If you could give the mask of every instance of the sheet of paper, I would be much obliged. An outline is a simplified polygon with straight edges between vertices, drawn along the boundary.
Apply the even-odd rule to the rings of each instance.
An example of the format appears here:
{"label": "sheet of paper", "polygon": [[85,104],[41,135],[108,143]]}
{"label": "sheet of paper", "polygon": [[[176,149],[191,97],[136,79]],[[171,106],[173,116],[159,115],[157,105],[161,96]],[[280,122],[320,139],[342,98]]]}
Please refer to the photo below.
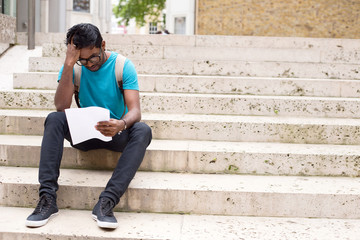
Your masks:
{"label": "sheet of paper", "polygon": [[95,125],[100,121],[110,121],[110,111],[107,109],[99,107],[88,107],[86,108],[73,108],[65,109],[65,112],[73,144],[77,144],[87,140],[95,138],[99,139],[103,141],[111,141],[112,139],[111,137],[107,137],[103,135],[95,129]]}

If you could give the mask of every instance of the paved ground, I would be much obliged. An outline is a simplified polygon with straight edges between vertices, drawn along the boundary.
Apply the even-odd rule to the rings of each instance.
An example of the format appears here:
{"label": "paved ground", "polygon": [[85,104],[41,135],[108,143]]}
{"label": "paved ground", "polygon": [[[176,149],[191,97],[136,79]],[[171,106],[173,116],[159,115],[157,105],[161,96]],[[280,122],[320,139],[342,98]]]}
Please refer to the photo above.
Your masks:
{"label": "paved ground", "polygon": [[26,45],[16,45],[7,50],[0,58],[0,90],[7,90],[13,88],[13,72],[27,72],[29,63],[29,57],[40,57],[42,53],[42,47],[38,46],[33,50],[28,50]]}

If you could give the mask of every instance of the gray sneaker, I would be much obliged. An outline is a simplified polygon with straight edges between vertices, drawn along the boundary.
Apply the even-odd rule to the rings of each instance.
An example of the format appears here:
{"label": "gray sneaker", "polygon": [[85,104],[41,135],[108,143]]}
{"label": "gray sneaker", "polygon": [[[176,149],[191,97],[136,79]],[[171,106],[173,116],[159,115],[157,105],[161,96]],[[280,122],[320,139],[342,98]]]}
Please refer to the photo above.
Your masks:
{"label": "gray sneaker", "polygon": [[105,197],[101,197],[95,206],[92,212],[92,215],[93,219],[97,221],[98,226],[102,228],[114,229],[118,227],[118,223],[113,213],[113,209],[115,205],[111,199]]}
{"label": "gray sneaker", "polygon": [[58,208],[56,204],[56,199],[52,196],[49,194],[47,194],[46,193],[41,196],[37,205],[35,209],[32,214],[28,217],[25,223],[27,227],[38,227],[42,226],[46,224],[50,218],[58,213]]}

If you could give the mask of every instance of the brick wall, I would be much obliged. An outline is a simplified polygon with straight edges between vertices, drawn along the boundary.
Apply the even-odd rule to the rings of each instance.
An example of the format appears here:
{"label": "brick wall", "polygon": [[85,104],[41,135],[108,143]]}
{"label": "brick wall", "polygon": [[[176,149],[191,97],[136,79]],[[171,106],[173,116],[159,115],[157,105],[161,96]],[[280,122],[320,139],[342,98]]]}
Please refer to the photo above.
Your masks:
{"label": "brick wall", "polygon": [[197,15],[196,24],[197,30],[196,34],[207,35],[236,35],[294,37],[315,37],[338,38],[360,38],[360,0],[197,0]]}

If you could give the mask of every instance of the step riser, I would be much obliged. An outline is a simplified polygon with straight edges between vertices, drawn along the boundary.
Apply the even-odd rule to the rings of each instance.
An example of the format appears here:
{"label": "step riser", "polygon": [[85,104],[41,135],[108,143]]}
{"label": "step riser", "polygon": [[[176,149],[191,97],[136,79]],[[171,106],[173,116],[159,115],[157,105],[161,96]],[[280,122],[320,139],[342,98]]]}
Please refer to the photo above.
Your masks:
{"label": "step riser", "polygon": [[[358,155],[328,154],[319,154],[268,153],[234,152],[229,151],[217,152],[182,150],[156,150],[150,145],[146,153],[142,164],[139,170],[146,171],[163,171],[176,172],[209,173],[244,174],[260,174],[283,175],[306,176],[349,176],[356,177],[360,176],[360,167]],[[70,147],[65,147],[61,164],[62,168],[73,168],[102,170],[114,170],[118,159],[121,154],[105,150],[99,150],[86,152],[82,152]],[[13,166],[38,167],[40,156],[40,145],[35,146],[17,145],[0,145],[0,166]]]}
{"label": "step riser", "polygon": [[[144,116],[143,120],[152,128],[154,139],[187,140],[235,141],[256,142],[304,143],[311,144],[341,144],[360,145],[360,126],[342,125],[309,124],[265,123],[241,122],[222,122],[222,125],[217,122],[180,121],[170,120],[162,120],[146,119]],[[16,116],[0,116],[0,134],[7,134],[38,135],[43,135],[43,124],[46,117]]]}
{"label": "step riser", "polygon": [[[160,94],[142,93],[140,97],[142,112],[161,113],[194,114],[216,114],[239,115],[272,116],[292,116],[315,117],[360,118],[360,101],[356,99],[346,101],[339,99],[323,99],[285,98],[278,97],[268,98],[249,96],[212,95],[208,96],[200,95],[168,94]],[[54,92],[24,91],[0,91],[0,108],[19,109],[47,109],[54,110]],[[72,107],[76,107],[75,102]]]}
{"label": "step riser", "polygon": [[[204,61],[198,60],[192,61],[186,60],[182,61],[176,60],[133,60],[138,73],[143,74],[172,74],[195,75],[239,76],[246,77],[274,77],[295,78],[342,79],[360,79],[359,75],[360,69],[359,65],[351,64],[302,63],[280,62],[252,62],[230,61]],[[63,62],[63,58],[51,57],[46,58],[30,58],[29,62],[29,71],[36,72],[58,72]]]}
{"label": "step riser", "polygon": [[57,81],[58,75],[57,73],[14,73],[13,76],[13,88],[16,89],[43,89],[52,90],[56,89],[58,85]]}
{"label": "step riser", "polygon": [[141,101],[142,110],[145,112],[158,113],[175,113],[198,114],[217,114],[257,116],[274,116],[317,117],[360,118],[360,101],[355,99],[352,101],[325,99],[320,100],[316,99],[292,98],[279,98],[275,97],[271,98],[236,96],[207,96],[205,97],[193,95],[179,96],[175,95],[171,96],[155,96],[151,94],[142,94]]}
{"label": "step riser", "polygon": [[250,62],[204,61],[194,61],[194,72],[188,74],[203,75],[237,76],[267,77],[303,78],[328,79],[359,79],[360,68],[358,65],[344,64],[329,64],[297,63],[264,62]]}
{"label": "step riser", "polygon": [[[111,45],[106,47],[106,50],[118,52],[131,59],[135,58],[148,59],[167,59],[190,60],[219,60],[264,61],[295,62],[329,63],[345,63],[360,64],[360,50],[349,50],[337,47],[330,50],[326,49],[302,48],[303,49],[271,48],[258,48],[250,47],[246,48],[234,47],[212,47],[190,46],[159,46],[137,45]],[[43,44],[43,57],[66,57],[66,46],[63,44]]]}
{"label": "step riser", "polygon": [[[360,98],[360,93],[356,90],[360,89],[360,81],[344,80],[340,81],[334,80],[297,79],[261,78],[242,78],[230,77],[186,76],[138,75],[140,91],[151,92],[170,92],[185,93],[224,94],[262,95],[299,96],[336,97],[349,97]],[[58,73],[14,73],[14,89],[56,89],[58,85],[57,81]]]}
{"label": "step riser", "polygon": [[[207,214],[236,215],[246,216],[297,217],[332,218],[360,218],[360,205],[358,200],[360,196],[356,195],[310,194],[274,193],[250,192],[242,192],[183,190],[173,190],[169,189],[161,190],[153,190],[132,188],[131,183],[129,188],[122,198],[119,204],[115,209],[117,211],[141,211],[145,212]],[[84,209],[91,210],[98,200],[98,197],[103,190],[103,187],[89,187],[64,185],[60,185],[58,193],[57,203],[59,208]],[[38,184],[27,184],[3,183],[0,187],[0,192],[4,193],[0,200],[0,204],[12,207],[36,207],[38,196]],[[104,179],[104,187],[107,180]]]}
{"label": "step riser", "polygon": [[357,136],[360,131],[360,126],[345,126],[301,124],[255,123],[242,122],[244,123],[223,122],[222,124],[209,122],[208,123],[200,122],[194,122],[172,121],[173,122],[150,120],[144,120],[152,129],[155,134],[154,138],[163,139],[175,139],[203,140],[226,141],[264,142],[296,143],[319,144],[347,144],[356,145],[360,144],[360,137]]}

